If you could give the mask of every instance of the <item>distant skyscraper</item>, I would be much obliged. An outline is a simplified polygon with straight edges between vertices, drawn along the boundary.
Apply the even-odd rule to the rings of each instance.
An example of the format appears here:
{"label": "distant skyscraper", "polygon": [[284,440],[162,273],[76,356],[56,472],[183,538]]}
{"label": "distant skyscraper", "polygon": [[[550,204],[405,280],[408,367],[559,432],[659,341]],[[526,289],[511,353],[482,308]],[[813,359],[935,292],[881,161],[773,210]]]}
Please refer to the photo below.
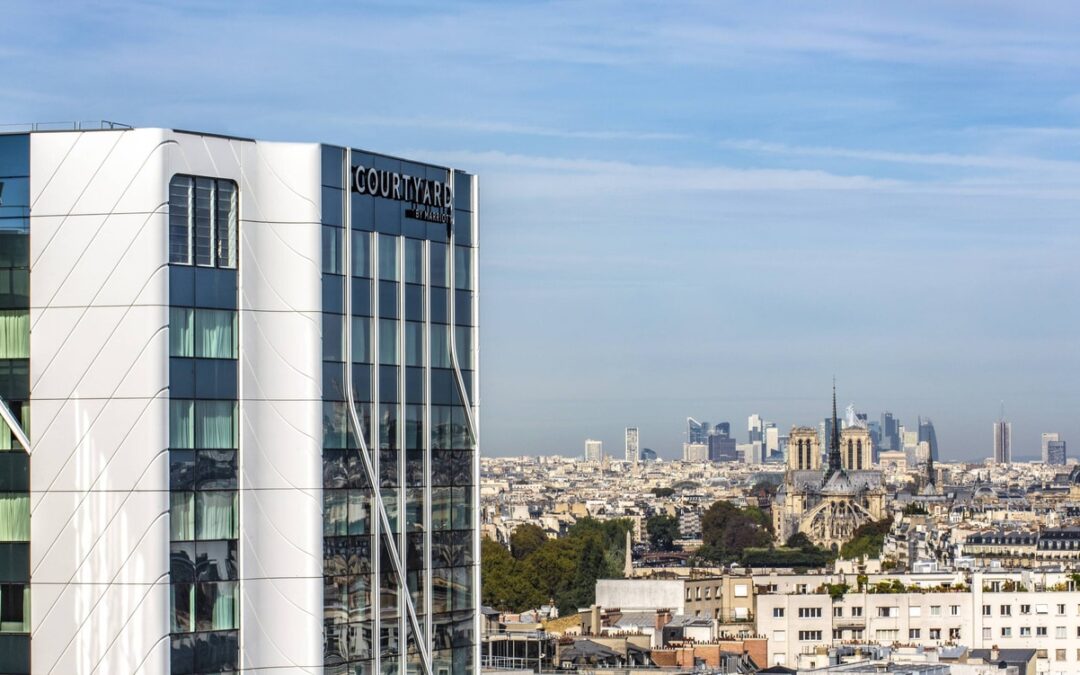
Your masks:
{"label": "distant skyscraper", "polygon": [[831,447],[834,428],[832,417],[827,417],[819,424],[819,434],[822,447],[828,448]]}
{"label": "distant skyscraper", "polygon": [[880,431],[881,437],[881,449],[892,451],[900,449],[899,434],[899,423],[890,411],[881,413]]}
{"label": "distant skyscraper", "polygon": [[627,427],[625,430],[625,460],[631,462],[636,462],[640,460],[639,445],[639,431],[637,427]]}
{"label": "distant skyscraper", "polygon": [[710,427],[708,422],[699,422],[691,417],[687,417],[687,436],[686,443],[691,444],[705,444],[710,431]]}
{"label": "distant skyscraper", "polygon": [[928,442],[930,454],[935,461],[939,460],[938,445],[936,437],[936,433],[932,421],[928,418],[923,418],[919,417],[918,442]]}
{"label": "distant skyscraper", "polygon": [[995,463],[1006,464],[1011,462],[1011,440],[1012,436],[1011,427],[1011,423],[1002,418],[993,423],[993,458]]}
{"label": "distant skyscraper", "polygon": [[590,439],[585,440],[585,461],[599,462],[603,460],[603,454],[602,441]]}
{"label": "distant skyscraper", "polygon": [[717,435],[725,437],[731,437],[730,428],[730,422],[720,422],[713,426],[712,435]]}
{"label": "distant skyscraper", "polygon": [[779,430],[775,425],[770,423],[765,429],[765,441],[764,458],[768,460],[780,452],[779,443]]}
{"label": "distant skyscraper", "polygon": [[759,442],[763,442],[763,430],[764,426],[761,416],[757,414],[749,415],[748,421],[749,441],[750,443]]}
{"label": "distant skyscraper", "polygon": [[1047,449],[1047,459],[1046,463],[1049,465],[1065,465],[1067,456],[1066,445],[1065,441],[1060,440],[1056,441],[1049,441]]}
{"label": "distant skyscraper", "polygon": [[690,462],[704,462],[709,459],[708,452],[708,445],[703,443],[686,443],[683,447],[683,461]]}
{"label": "distant skyscraper", "polygon": [[650,448],[642,448],[641,450],[640,457],[641,461],[645,462],[648,461],[657,461],[657,455],[655,451]]}
{"label": "distant skyscraper", "polygon": [[901,441],[900,449],[904,451],[908,466],[915,467],[918,463],[918,456],[917,456],[919,440],[918,435],[918,430],[909,430],[902,425],[899,428],[899,434]]}
{"label": "distant skyscraper", "polygon": [[1043,432],[1041,435],[1041,453],[1042,461],[1047,464],[1050,464],[1049,445],[1052,442],[1056,442],[1060,441],[1060,434],[1055,432]]}
{"label": "distant skyscraper", "polygon": [[878,463],[878,456],[881,449],[882,439],[881,426],[879,421],[868,421],[867,428],[868,428],[873,446],[873,455],[872,459],[874,463]]}
{"label": "distant skyscraper", "polygon": [[737,451],[736,439],[729,436],[715,433],[708,438],[708,457],[710,461],[717,462],[737,461],[739,458]]}

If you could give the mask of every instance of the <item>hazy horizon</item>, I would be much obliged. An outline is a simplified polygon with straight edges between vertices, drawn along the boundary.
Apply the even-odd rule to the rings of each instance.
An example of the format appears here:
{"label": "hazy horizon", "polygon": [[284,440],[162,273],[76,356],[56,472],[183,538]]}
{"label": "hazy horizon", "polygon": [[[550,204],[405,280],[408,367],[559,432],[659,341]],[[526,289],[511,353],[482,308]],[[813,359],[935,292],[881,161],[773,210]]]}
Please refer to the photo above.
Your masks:
{"label": "hazy horizon", "polygon": [[174,4],[100,0],[90,3],[29,3],[5,8],[0,51],[7,65],[0,120],[12,123],[96,118],[272,139],[346,144],[458,167],[480,175],[481,449],[487,454],[580,453],[587,436],[604,440],[606,452],[622,452],[622,427],[638,425],[642,444],[671,458],[681,446],[685,417],[729,422],[742,443],[748,414],[757,412],[782,427],[818,423],[829,411],[833,375],[842,406],[853,401],[874,420],[885,408],[910,425],[919,414],[934,419],[943,460],[988,458],[1001,400],[1014,427],[1014,455],[1038,453],[1040,432],[1056,431],[1080,453],[1078,220],[1080,209],[1080,6],[997,3],[835,4],[374,2],[365,4],[260,2]]}

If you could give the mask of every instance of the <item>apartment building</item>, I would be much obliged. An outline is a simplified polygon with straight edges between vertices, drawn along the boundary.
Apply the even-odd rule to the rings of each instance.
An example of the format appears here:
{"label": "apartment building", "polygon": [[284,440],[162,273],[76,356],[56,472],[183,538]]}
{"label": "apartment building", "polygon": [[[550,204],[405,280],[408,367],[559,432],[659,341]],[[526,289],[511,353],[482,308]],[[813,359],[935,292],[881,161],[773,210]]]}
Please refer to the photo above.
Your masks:
{"label": "apartment building", "polygon": [[756,595],[757,630],[769,640],[769,664],[774,665],[797,664],[799,655],[823,645],[853,643],[934,647],[961,645],[975,649],[1036,649],[1041,672],[1060,674],[1080,672],[1080,595],[1066,573],[983,572],[971,575],[969,585],[934,586],[911,575],[900,575],[888,581],[875,576],[845,593],[841,585],[821,586],[821,582],[835,583],[828,578],[817,577],[819,584],[815,587],[799,582],[780,591],[776,583]]}

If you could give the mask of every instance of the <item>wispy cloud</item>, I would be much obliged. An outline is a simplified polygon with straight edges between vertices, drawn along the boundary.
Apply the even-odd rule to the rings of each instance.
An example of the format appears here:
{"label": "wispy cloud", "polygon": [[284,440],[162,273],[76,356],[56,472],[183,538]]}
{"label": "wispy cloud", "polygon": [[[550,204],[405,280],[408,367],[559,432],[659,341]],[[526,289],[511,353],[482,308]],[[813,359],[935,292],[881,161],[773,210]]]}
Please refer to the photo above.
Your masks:
{"label": "wispy cloud", "polygon": [[748,139],[719,141],[720,147],[770,154],[847,159],[860,161],[972,168],[1016,171],[1080,174],[1080,162],[1046,159],[1024,156],[969,155],[948,153],[917,153],[859,149],[825,146],[804,146]]}
{"label": "wispy cloud", "polygon": [[415,117],[356,116],[342,119],[354,124],[381,127],[393,127],[411,129],[433,129],[501,135],[514,135],[583,140],[610,141],[685,141],[693,139],[690,134],[683,133],[629,130],[577,130],[495,121],[453,119],[449,118]]}
{"label": "wispy cloud", "polygon": [[903,182],[860,175],[838,175],[816,170],[742,169],[721,166],[682,166],[639,164],[617,161],[539,156],[507,153],[496,151],[483,152],[463,151],[432,151],[414,150],[414,154],[425,156],[440,162],[463,167],[482,167],[490,171],[512,170],[531,174],[553,174],[565,177],[562,193],[592,190],[598,184],[624,192],[646,191],[653,193],[716,191],[792,191],[815,190],[879,190],[900,187]]}

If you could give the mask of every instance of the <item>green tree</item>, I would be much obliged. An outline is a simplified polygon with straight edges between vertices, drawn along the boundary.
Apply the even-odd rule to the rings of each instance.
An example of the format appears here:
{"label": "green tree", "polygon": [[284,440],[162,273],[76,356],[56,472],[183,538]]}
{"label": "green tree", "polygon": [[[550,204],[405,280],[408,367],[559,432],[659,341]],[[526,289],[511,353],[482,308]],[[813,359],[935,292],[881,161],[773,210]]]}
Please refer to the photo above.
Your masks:
{"label": "green tree", "polygon": [[546,534],[543,529],[538,526],[531,524],[525,523],[517,526],[511,535],[510,540],[510,551],[512,556],[518,560],[523,560],[530,554],[539,549],[547,539]]}
{"label": "green tree", "polygon": [[891,519],[885,519],[867,523],[856,529],[851,540],[845,543],[840,550],[841,557],[848,560],[862,557],[873,558],[880,556],[884,543],[885,538],[891,527]]}
{"label": "green tree", "polygon": [[591,537],[585,540],[579,559],[579,563],[570,588],[558,598],[560,615],[574,614],[580,608],[590,606],[595,601],[595,587],[597,579],[603,577],[606,571],[603,547],[598,538]]}
{"label": "green tree", "polygon": [[674,542],[680,535],[678,519],[672,516],[659,515],[650,517],[645,523],[650,545],[654,550],[663,551],[669,551],[674,550]]}
{"label": "green tree", "polygon": [[674,488],[666,487],[658,487],[651,490],[652,494],[659,498],[668,497],[672,496],[675,492]]}
{"label": "green tree", "polygon": [[729,562],[739,559],[747,548],[767,548],[771,546],[772,538],[768,517],[763,511],[755,507],[741,509],[727,501],[718,501],[709,507],[702,516],[702,526],[703,546],[697,554],[701,557],[718,562]]}
{"label": "green tree", "polygon": [[784,545],[788,548],[804,550],[809,549],[816,548],[807,535],[802,532],[797,532],[790,536]]}

